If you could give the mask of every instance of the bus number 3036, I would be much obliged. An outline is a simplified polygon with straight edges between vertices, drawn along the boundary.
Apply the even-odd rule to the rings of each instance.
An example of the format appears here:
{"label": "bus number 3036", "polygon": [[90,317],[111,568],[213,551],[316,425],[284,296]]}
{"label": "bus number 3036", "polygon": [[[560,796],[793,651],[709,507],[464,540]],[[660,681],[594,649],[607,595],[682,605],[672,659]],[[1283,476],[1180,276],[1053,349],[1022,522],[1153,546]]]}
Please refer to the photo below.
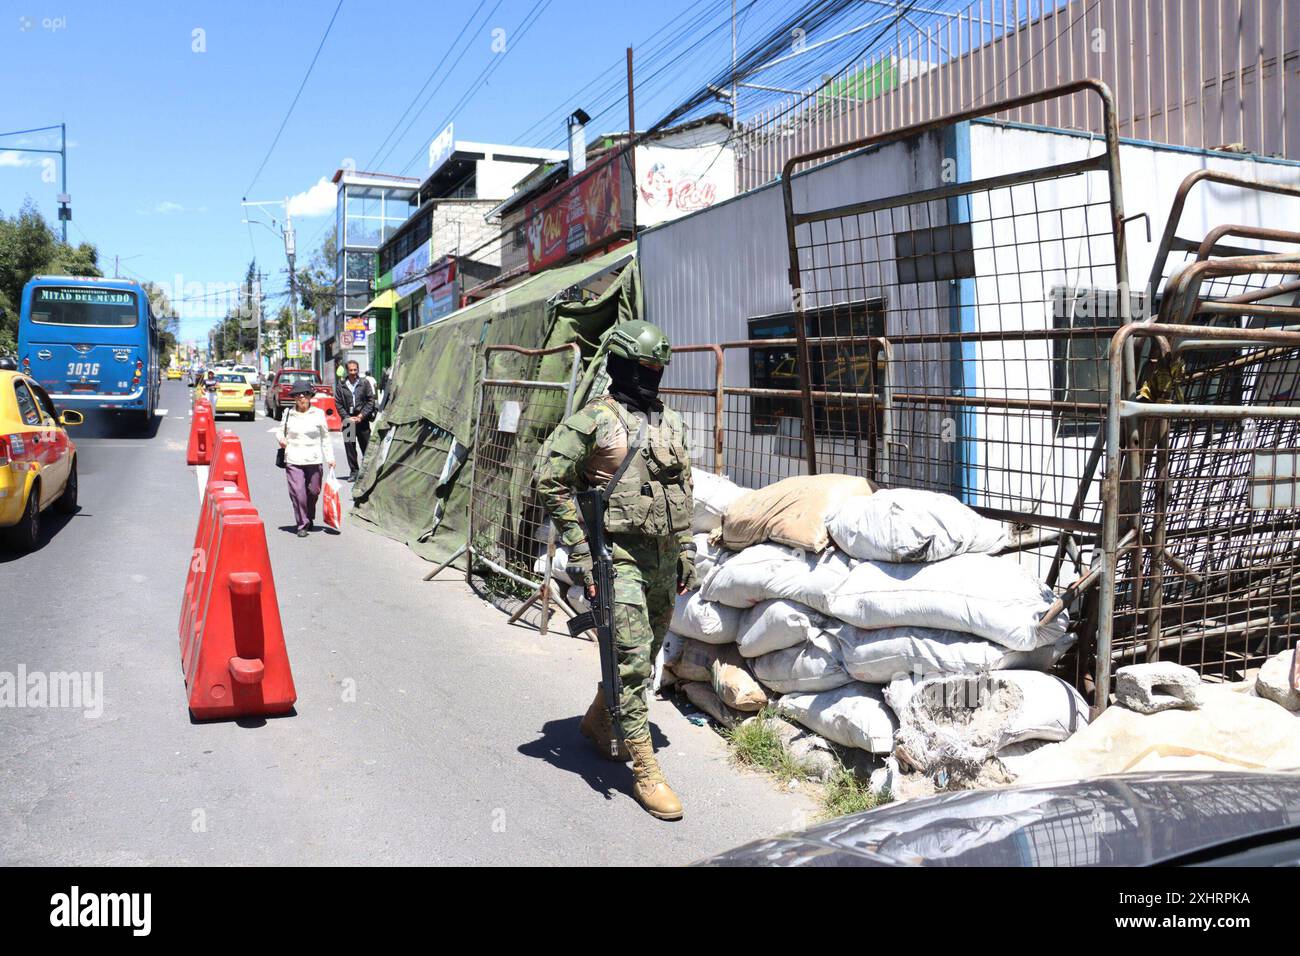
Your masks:
{"label": "bus number 3036", "polygon": [[68,376],[72,377],[85,376],[98,376],[100,369],[100,363],[83,363],[76,362],[68,364]]}

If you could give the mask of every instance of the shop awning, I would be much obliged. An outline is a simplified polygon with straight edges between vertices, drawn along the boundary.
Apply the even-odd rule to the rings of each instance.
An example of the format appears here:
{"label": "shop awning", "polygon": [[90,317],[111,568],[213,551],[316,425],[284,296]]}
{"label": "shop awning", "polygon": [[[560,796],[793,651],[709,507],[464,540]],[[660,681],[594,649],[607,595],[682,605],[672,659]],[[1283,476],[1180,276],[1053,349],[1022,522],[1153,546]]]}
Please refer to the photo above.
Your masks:
{"label": "shop awning", "polygon": [[390,309],[396,305],[398,298],[396,291],[391,288],[380,293],[367,305],[363,311],[381,310]]}

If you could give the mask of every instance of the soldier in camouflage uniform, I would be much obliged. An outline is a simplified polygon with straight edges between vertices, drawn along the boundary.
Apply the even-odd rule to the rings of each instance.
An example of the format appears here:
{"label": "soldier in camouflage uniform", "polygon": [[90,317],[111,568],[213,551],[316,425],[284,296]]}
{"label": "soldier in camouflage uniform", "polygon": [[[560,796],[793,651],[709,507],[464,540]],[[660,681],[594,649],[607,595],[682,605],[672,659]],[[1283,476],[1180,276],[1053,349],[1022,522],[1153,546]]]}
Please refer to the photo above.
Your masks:
{"label": "soldier in camouflage uniform", "polygon": [[[610,378],[609,392],[594,399],[555,428],[539,456],[536,482],[540,500],[557,526],[562,543],[569,549],[569,574],[594,594],[591,554],[571,492],[608,484],[632,448],[633,457],[609,495],[605,522],[614,562],[614,624],[622,687],[620,760],[633,760],[634,794],[647,811],[661,819],[680,819],[683,808],[655,761],[648,725],[648,705],[653,663],[670,621],[676,596],[697,586],[694,545],[690,533],[692,486],[688,445],[682,418],[657,399],[659,381],[671,357],[671,347],[663,331],[647,322],[635,321],[616,326],[609,338],[606,368]],[[613,730],[600,685],[580,728],[607,757]]]}

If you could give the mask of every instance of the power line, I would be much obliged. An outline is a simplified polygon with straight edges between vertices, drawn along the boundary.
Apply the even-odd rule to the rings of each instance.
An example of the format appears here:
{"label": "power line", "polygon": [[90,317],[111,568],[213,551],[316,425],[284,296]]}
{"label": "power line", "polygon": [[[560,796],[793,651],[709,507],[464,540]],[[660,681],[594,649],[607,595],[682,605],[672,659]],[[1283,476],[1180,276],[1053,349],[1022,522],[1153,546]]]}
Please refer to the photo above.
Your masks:
{"label": "power line", "polygon": [[334,24],[344,0],[339,0],[313,57],[275,136],[262,161],[245,191],[245,197],[251,192],[272,154],[302,93]]}
{"label": "power line", "polygon": [[[454,120],[457,113],[481,88],[491,75],[520,43],[531,27],[550,4],[552,0],[538,0],[515,29],[514,35],[505,51],[492,59],[448,113],[446,119],[433,128],[441,129]],[[424,151],[423,144],[402,169],[403,173],[412,166]]]}
{"label": "power line", "polygon": [[[368,162],[365,168],[372,169],[383,148],[437,73],[447,61],[446,59],[461,41],[481,9],[485,0],[480,0],[478,7],[466,22],[439,64],[431,73],[397,122]],[[378,161],[382,164],[406,135],[414,124],[424,112],[445,83],[449,79],[462,58],[471,46],[467,43],[460,53],[448,68],[446,73],[426,99],[420,109],[411,119],[398,137]],[[501,0],[497,1],[484,19],[485,24],[501,5]]]}

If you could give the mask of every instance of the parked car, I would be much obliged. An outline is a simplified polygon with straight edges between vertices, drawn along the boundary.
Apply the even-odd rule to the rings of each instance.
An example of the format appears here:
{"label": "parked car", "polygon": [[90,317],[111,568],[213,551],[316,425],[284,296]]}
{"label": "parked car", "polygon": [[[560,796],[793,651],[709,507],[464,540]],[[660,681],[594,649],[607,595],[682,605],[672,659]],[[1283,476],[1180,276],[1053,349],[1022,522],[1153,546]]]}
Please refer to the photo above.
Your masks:
{"label": "parked car", "polygon": [[181,380],[183,377],[183,373],[181,368],[176,366],[172,366],[167,369],[166,376],[168,380]]}
{"label": "parked car", "polygon": [[323,384],[318,373],[311,369],[283,368],[277,371],[270,385],[265,390],[265,409],[268,416],[278,421],[282,417],[284,409],[293,404],[289,393],[294,384],[304,381],[310,383],[318,393],[333,395],[329,386]]}
{"label": "parked car", "polygon": [[255,393],[245,376],[232,370],[223,370],[216,374],[217,388],[213,410],[214,415],[235,413],[245,420],[250,421],[255,420]]}
{"label": "parked car", "polygon": [[21,551],[32,551],[39,545],[41,513],[52,506],[66,515],[75,512],[77,505],[77,471],[76,448],[64,429],[84,422],[81,412],[69,410],[60,414],[47,393],[34,380],[16,371],[0,370],[0,529],[4,529],[10,545]]}
{"label": "parked car", "polygon": [[702,861],[699,865],[818,866],[1009,866],[1300,865],[1300,772],[1165,771],[1117,775],[1053,784],[955,792],[883,807],[832,820],[799,832],[753,842]]}

